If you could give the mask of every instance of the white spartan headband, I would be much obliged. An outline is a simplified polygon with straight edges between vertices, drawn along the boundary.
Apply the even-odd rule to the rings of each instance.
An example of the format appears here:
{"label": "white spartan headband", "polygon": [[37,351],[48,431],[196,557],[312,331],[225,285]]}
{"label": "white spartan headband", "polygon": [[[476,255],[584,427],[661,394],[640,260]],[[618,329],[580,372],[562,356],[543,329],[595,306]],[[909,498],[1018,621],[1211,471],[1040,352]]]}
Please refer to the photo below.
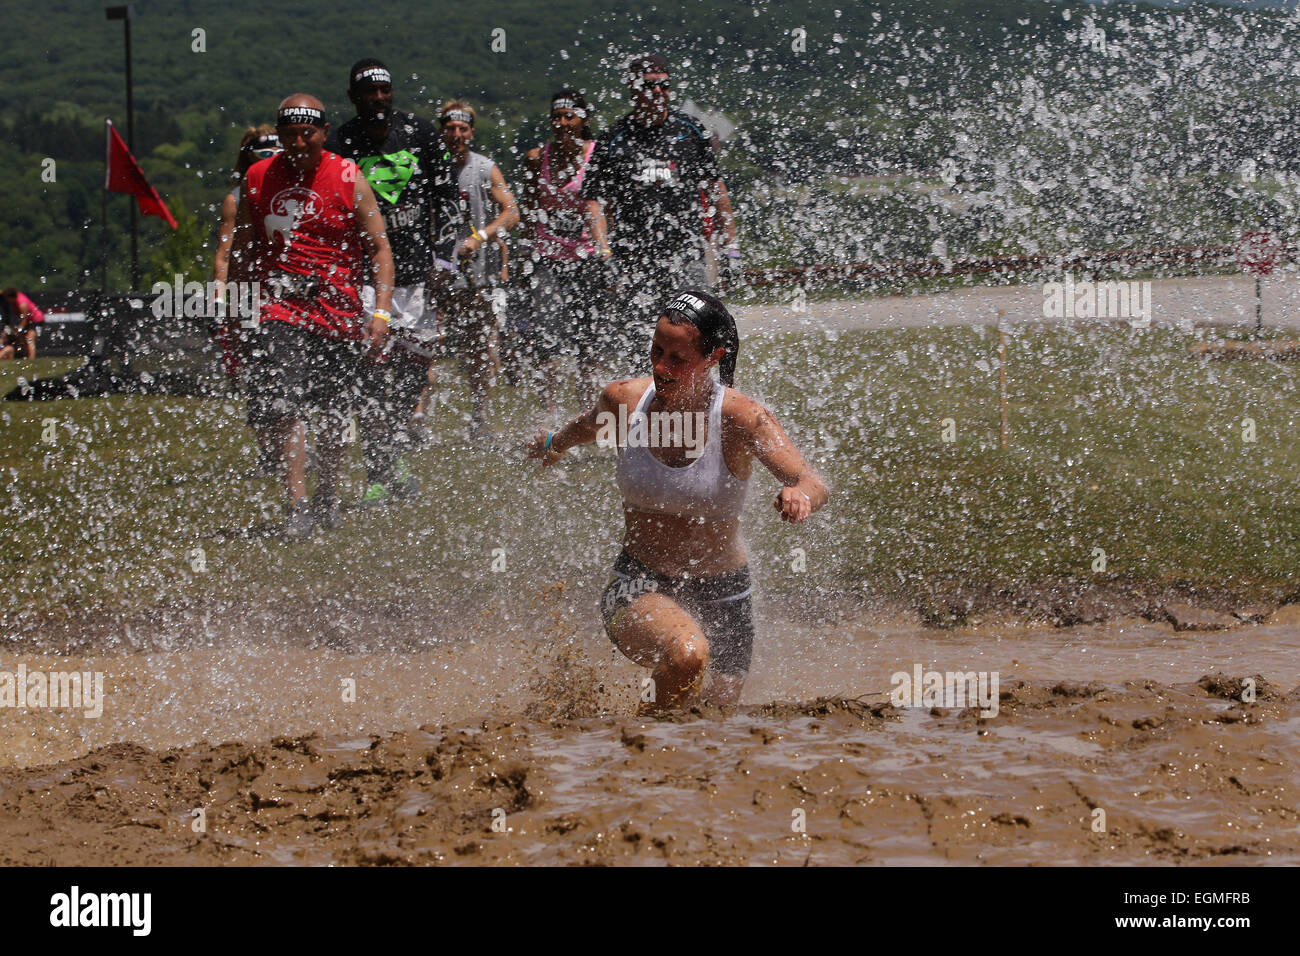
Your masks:
{"label": "white spartan headband", "polygon": [[371,82],[377,84],[391,84],[391,75],[387,69],[378,66],[368,68],[358,72],[353,78],[352,85],[355,86],[365,82]]}
{"label": "white spartan headband", "polygon": [[577,106],[576,102],[571,98],[559,98],[551,102],[551,107],[552,113],[556,110],[569,110],[579,117],[585,119],[587,115],[586,110]]}

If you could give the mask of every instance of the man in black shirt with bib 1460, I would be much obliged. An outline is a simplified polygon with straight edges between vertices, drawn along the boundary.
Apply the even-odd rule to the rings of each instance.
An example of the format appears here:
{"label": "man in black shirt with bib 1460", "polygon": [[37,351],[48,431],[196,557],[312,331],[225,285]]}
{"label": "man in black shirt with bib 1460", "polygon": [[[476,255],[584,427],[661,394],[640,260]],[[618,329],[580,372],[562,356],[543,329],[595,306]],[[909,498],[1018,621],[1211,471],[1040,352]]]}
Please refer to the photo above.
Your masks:
{"label": "man in black shirt with bib 1460", "polygon": [[[362,59],[350,71],[348,96],[358,113],[331,136],[326,148],[354,161],[371,186],[383,217],[395,264],[395,283],[391,320],[392,346],[379,361],[365,368],[364,400],[358,409],[368,485],[362,505],[386,505],[393,497],[412,496],[419,488],[400,455],[413,441],[408,429],[426,383],[432,384],[438,327],[436,305],[439,287],[449,286],[456,274],[453,253],[463,212],[455,167],[433,123],[393,109],[391,72],[377,59]],[[369,309],[373,288],[362,289],[362,301]]]}
{"label": "man in black shirt with bib 1460", "polygon": [[[730,202],[709,135],[693,117],[669,108],[670,90],[667,61],[653,53],[631,61],[627,75],[634,110],[599,136],[580,195],[588,200],[588,214],[598,255],[610,258],[625,300],[630,301],[634,313],[628,317],[630,329],[641,328],[653,309],[679,287],[708,288],[703,221],[707,202],[720,220],[725,262],[730,271],[738,273],[739,263],[735,224]],[[628,343],[639,360],[645,342]]]}

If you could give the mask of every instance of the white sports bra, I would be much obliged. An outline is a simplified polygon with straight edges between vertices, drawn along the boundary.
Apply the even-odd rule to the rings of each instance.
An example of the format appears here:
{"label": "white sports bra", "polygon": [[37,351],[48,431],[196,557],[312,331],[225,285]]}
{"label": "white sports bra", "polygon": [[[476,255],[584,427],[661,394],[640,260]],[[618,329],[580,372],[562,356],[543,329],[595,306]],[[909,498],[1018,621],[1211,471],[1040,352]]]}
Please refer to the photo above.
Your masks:
{"label": "white sports bra", "polygon": [[[637,511],[672,514],[712,521],[732,520],[740,517],[749,483],[735,478],[727,467],[722,448],[722,409],[726,388],[716,382],[708,416],[706,445],[702,453],[688,465],[680,467],[668,466],[653,456],[650,448],[628,443],[619,448],[616,478],[626,508]],[[646,416],[646,410],[655,397],[655,388],[652,380],[633,413],[628,417],[628,431],[631,436],[636,418]],[[654,434],[654,430],[643,424],[644,434]]]}

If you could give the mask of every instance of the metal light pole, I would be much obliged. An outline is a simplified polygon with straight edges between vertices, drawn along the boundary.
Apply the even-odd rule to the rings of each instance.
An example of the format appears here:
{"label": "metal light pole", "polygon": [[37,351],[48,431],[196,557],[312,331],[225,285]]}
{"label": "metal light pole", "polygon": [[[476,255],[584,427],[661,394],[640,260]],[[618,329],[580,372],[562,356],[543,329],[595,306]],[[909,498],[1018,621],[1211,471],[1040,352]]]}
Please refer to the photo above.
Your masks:
{"label": "metal light pole", "polygon": [[[122,20],[124,24],[127,110],[127,144],[132,154],[136,155],[136,145],[134,137],[134,120],[131,42],[131,21],[134,15],[134,4],[107,7],[105,11],[107,20]],[[131,243],[131,290],[135,291],[140,284],[138,252],[137,217],[137,204],[134,200],[130,204]]]}

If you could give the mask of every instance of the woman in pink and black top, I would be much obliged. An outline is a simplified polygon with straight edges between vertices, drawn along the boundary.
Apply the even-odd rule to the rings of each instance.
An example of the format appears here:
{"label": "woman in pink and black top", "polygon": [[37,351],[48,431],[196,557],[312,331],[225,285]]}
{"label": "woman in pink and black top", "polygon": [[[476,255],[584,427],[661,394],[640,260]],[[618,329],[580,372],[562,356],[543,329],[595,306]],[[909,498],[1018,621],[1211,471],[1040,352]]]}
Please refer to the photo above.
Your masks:
{"label": "woman in pink and black top", "polygon": [[521,331],[526,339],[525,354],[536,363],[544,378],[545,400],[553,409],[557,390],[558,360],[567,353],[575,356],[579,373],[579,402],[590,403],[598,390],[602,304],[606,285],[599,273],[599,262],[587,217],[587,202],[578,196],[595,143],[588,126],[589,108],[581,92],[568,86],[552,96],[550,116],[555,139],[526,153],[523,210],[524,237],[532,247],[517,273],[527,298]]}
{"label": "woman in pink and black top", "polygon": [[0,291],[0,316],[3,320],[3,327],[0,331],[0,360],[8,360],[16,358],[20,355],[29,360],[36,358],[36,326],[44,321],[44,314],[23,292],[11,287]]}

